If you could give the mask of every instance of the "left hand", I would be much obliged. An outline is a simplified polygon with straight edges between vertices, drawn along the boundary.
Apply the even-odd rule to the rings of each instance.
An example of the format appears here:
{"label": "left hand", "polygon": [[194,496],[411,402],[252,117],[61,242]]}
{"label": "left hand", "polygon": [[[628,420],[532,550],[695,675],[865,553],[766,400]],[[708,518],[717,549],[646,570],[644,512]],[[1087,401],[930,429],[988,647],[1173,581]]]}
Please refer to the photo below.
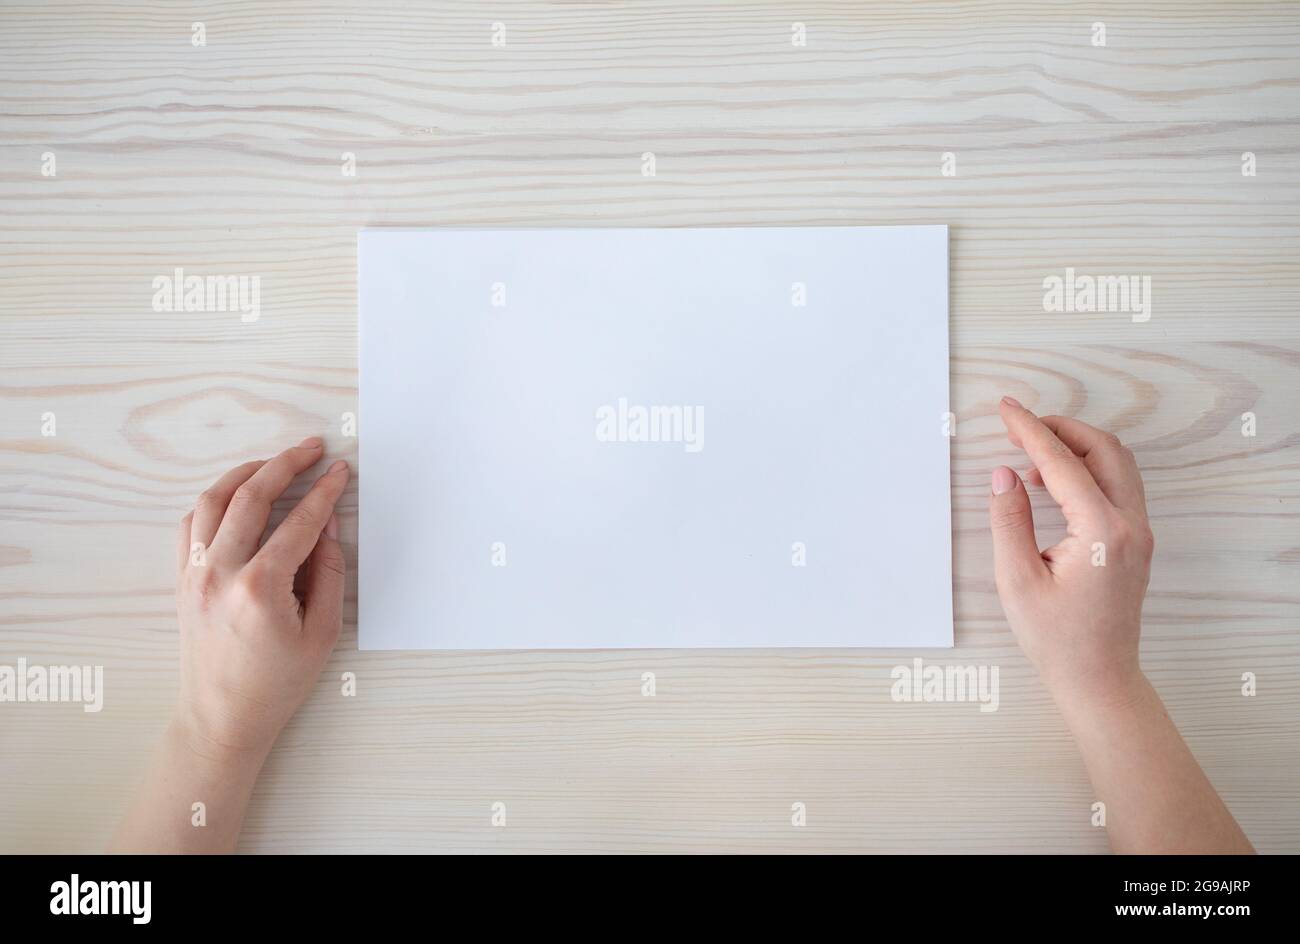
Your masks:
{"label": "left hand", "polygon": [[290,717],[313,688],[341,630],[345,567],[333,510],[350,477],[346,462],[335,462],[265,541],[261,543],[274,503],[297,476],[320,460],[324,444],[313,437],[267,461],[250,462],[231,470],[200,496],[195,510],[180,522],[177,601],[182,651],[180,697],[176,720],[196,749],[206,754],[265,755]]}

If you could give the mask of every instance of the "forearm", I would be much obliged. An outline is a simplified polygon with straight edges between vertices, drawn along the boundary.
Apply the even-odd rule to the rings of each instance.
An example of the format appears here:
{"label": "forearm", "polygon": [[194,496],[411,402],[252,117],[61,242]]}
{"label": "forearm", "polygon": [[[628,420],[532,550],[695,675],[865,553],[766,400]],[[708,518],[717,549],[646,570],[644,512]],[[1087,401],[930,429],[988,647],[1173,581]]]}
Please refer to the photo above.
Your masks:
{"label": "forearm", "polygon": [[169,724],[139,792],[110,845],[110,852],[180,854],[233,852],[256,779],[267,752],[232,752],[193,733],[185,724],[175,720]]}
{"label": "forearm", "polygon": [[1115,853],[1169,854],[1206,853],[1229,854],[1254,853],[1253,848],[1176,729],[1156,691],[1143,674],[1139,673],[1121,689],[1105,696],[1056,693],[1058,703],[1079,746],[1098,799],[1105,803],[1107,831]]}

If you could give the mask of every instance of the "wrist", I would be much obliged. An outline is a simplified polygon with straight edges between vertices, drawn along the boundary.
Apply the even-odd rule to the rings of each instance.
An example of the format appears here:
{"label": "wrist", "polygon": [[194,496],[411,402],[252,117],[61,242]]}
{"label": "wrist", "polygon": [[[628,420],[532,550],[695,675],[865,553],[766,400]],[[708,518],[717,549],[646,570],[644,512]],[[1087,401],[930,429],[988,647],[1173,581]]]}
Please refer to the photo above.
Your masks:
{"label": "wrist", "polygon": [[228,771],[247,769],[256,774],[268,755],[275,738],[248,739],[232,737],[203,721],[199,715],[183,705],[178,705],[168,725],[167,736],[169,743],[182,750],[196,763],[212,765]]}
{"label": "wrist", "polygon": [[1095,723],[1110,723],[1115,717],[1130,714],[1143,708],[1159,696],[1137,664],[1107,672],[1104,679],[1075,679],[1049,686],[1054,699],[1071,729]]}

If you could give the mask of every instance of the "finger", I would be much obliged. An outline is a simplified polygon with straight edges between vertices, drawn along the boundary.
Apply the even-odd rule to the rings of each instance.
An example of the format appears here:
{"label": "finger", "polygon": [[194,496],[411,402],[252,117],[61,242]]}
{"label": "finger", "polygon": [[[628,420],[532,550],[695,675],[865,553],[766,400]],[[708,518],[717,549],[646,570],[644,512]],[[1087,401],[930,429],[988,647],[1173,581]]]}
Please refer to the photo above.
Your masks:
{"label": "finger", "polygon": [[1042,422],[1082,460],[1105,495],[1115,506],[1146,515],[1146,505],[1142,477],[1132,453],[1124,447],[1116,436],[1073,418],[1058,416],[1041,417]]}
{"label": "finger", "polygon": [[274,531],[254,557],[254,562],[264,564],[274,571],[285,574],[294,574],[313,551],[323,530],[333,514],[335,505],[342,494],[349,478],[347,463],[339,459],[315,482],[308,492]]}
{"label": "finger", "polygon": [[1030,501],[1022,482],[1013,470],[1004,466],[993,471],[990,501],[990,520],[993,542],[995,571],[999,587],[1021,586],[1034,579],[1048,575],[1048,571],[1037,545]]}
{"label": "finger", "polygon": [[331,515],[309,558],[304,602],[303,625],[304,634],[332,647],[338,636],[341,627],[346,575],[346,564],[342,549],[337,539],[338,529],[336,516]]}
{"label": "finger", "polygon": [[183,573],[187,566],[190,554],[192,523],[194,516],[194,512],[189,512],[179,523],[177,554],[177,567],[178,573]]}
{"label": "finger", "polygon": [[212,544],[215,553],[240,563],[250,560],[267,525],[274,501],[280,497],[296,476],[319,460],[323,443],[318,437],[311,437],[296,447],[286,450],[267,462],[235,490]]}
{"label": "finger", "polygon": [[1082,460],[1032,413],[1011,397],[1004,397],[1000,405],[1001,416],[1013,441],[1017,441],[1029,456],[1038,470],[1048,491],[1061,508],[1068,523],[1081,515],[1100,516],[1106,512],[1110,504]]}
{"label": "finger", "polygon": [[241,464],[222,475],[217,481],[200,495],[197,501],[191,528],[191,543],[200,542],[206,547],[211,546],[234,493],[265,464],[264,459]]}
{"label": "finger", "polygon": [[1024,473],[1023,480],[1027,483],[1039,487],[1044,487],[1043,479],[1037,468],[1032,467]]}

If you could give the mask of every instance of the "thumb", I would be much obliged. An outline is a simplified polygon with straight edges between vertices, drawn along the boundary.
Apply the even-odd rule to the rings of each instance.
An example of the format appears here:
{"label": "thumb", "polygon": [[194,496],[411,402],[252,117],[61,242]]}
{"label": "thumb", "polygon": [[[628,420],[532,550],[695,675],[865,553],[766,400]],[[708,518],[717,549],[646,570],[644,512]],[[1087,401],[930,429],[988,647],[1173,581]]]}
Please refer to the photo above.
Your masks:
{"label": "thumb", "polygon": [[1028,495],[1018,475],[1010,468],[1003,466],[993,471],[990,504],[990,520],[993,540],[995,571],[999,586],[1020,584],[1047,571],[1036,542],[1031,505]]}
{"label": "thumb", "polygon": [[341,628],[346,572],[346,562],[337,537],[338,529],[337,520],[332,514],[309,557],[304,592],[305,600],[303,620],[304,634],[333,646]]}

